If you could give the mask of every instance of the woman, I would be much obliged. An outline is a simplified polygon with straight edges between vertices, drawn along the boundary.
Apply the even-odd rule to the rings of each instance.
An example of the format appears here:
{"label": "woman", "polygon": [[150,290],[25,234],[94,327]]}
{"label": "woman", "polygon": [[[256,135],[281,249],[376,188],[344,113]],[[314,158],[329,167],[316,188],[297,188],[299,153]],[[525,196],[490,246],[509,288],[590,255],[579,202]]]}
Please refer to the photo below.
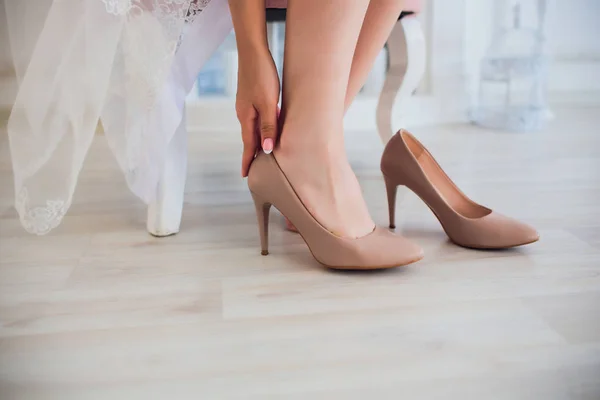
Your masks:
{"label": "woman", "polygon": [[[301,206],[285,209],[295,200],[293,196],[276,205],[297,227],[317,260],[332,268],[377,268],[407,264],[422,258],[421,250],[410,242],[387,231],[377,231],[364,202],[358,182],[348,163],[343,144],[343,117],[345,110],[362,85],[377,54],[381,49],[401,11],[401,3],[396,0],[357,0],[350,4],[343,0],[322,1],[314,0],[288,2],[283,80],[281,123],[281,138],[277,140],[277,117],[276,108],[279,92],[276,70],[267,48],[263,6],[260,1],[229,1],[240,54],[237,103],[236,107],[242,128],[244,147],[242,174],[247,176],[256,152],[255,125],[260,124],[260,145],[265,153],[275,150],[277,163],[298,199],[309,213],[305,214]],[[268,188],[268,178],[250,174],[249,185],[254,195],[275,190],[280,194],[287,189],[281,186]],[[262,230],[263,254],[267,254],[266,231]],[[256,205],[260,219],[262,207],[269,199],[265,198],[265,203]],[[319,224],[331,233],[318,231]]]}
{"label": "woman", "polygon": [[[347,237],[360,237],[371,231],[373,224],[361,195],[360,188],[346,158],[343,143],[343,115],[364,82],[377,55],[383,46],[402,9],[402,2],[398,0],[359,0],[349,5],[344,0],[328,1],[309,0],[300,2],[291,0],[287,13],[286,38],[286,52],[284,62],[283,106],[281,118],[283,122],[281,140],[278,144],[278,159],[301,198],[316,218],[330,230]],[[240,61],[236,112],[241,122],[244,147],[241,175],[246,176],[257,146],[254,135],[254,124],[258,118],[261,123],[261,140],[263,149],[270,153],[277,138],[277,117],[276,110],[279,93],[279,83],[274,65],[267,48],[263,7],[260,1],[229,1],[236,33]]]}

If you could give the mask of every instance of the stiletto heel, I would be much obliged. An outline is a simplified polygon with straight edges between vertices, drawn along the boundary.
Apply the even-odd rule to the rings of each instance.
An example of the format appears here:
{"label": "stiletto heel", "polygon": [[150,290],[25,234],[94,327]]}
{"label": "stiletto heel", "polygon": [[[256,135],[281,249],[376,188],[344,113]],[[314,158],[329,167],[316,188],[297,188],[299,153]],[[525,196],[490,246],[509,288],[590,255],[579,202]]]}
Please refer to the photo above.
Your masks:
{"label": "stiletto heel", "polygon": [[389,219],[389,229],[395,229],[395,217],[396,201],[398,185],[391,180],[391,179],[384,175],[384,179],[386,188],[388,205]]}
{"label": "stiletto heel", "polygon": [[255,193],[251,192],[252,197],[254,201],[259,229],[261,248],[261,255],[265,256],[269,254],[268,249],[268,239],[269,219],[271,204],[263,200],[258,196]]}
{"label": "stiletto heel", "polygon": [[397,267],[419,261],[423,256],[421,248],[404,238],[393,233],[386,229],[375,227],[372,232],[359,238],[349,238],[337,236],[318,222],[302,202],[279,165],[274,155],[259,152],[251,165],[248,177],[248,185],[255,203],[261,238],[262,254],[267,254],[268,212],[272,204],[294,225],[308,246],[314,258],[323,265],[336,269],[379,269]]}
{"label": "stiletto heel", "polygon": [[381,170],[384,175],[388,197],[391,228],[395,223],[395,204],[397,185],[406,185],[421,198],[437,217],[446,233],[453,242],[464,247],[483,249],[507,248],[532,243],[538,240],[539,236],[535,229],[525,224],[502,215],[472,201],[454,184],[427,150],[416,138],[407,131],[401,130],[388,141],[381,159]]}

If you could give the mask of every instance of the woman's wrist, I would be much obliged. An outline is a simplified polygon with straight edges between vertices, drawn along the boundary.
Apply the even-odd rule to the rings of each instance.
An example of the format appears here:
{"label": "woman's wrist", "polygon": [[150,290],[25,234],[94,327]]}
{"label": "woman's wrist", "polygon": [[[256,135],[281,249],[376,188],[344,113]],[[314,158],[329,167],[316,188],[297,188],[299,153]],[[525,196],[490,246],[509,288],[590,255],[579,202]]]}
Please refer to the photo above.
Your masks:
{"label": "woman's wrist", "polygon": [[236,40],[239,58],[243,59],[261,57],[268,56],[270,52],[266,38],[262,40],[258,38],[250,39],[246,38],[242,40]]}

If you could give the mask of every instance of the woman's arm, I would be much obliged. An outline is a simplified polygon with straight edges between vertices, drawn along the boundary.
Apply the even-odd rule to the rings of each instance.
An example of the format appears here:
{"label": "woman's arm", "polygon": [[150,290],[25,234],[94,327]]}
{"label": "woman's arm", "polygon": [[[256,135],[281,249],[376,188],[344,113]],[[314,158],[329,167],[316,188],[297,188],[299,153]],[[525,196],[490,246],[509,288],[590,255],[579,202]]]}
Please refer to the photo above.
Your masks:
{"label": "woman's arm", "polygon": [[236,36],[239,60],[238,65],[238,88],[236,98],[236,111],[241,127],[244,148],[242,158],[242,176],[247,176],[250,165],[259,148],[269,154],[274,148],[277,136],[277,106],[279,99],[280,84],[276,68],[268,48],[265,14],[265,0],[229,0],[229,4]]}
{"label": "woman's arm", "polygon": [[265,0],[229,0],[229,5],[236,36],[236,40],[239,52],[261,54],[268,51],[265,4]]}

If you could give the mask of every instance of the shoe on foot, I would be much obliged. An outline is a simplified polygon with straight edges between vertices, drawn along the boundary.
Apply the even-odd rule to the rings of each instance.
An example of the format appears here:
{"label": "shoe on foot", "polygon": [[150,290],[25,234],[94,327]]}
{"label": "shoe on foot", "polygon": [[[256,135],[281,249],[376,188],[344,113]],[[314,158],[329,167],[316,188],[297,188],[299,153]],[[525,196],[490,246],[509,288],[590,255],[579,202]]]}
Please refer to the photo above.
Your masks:
{"label": "shoe on foot", "polygon": [[423,256],[421,248],[407,239],[381,228],[374,227],[372,232],[359,238],[347,238],[338,236],[328,230],[314,218],[304,205],[294,190],[273,154],[259,153],[251,165],[248,177],[248,185],[256,207],[261,243],[261,254],[268,255],[268,218],[271,205],[275,206],[296,228],[308,246],[314,258],[326,267],[334,269],[383,269],[406,265],[420,260]]}

